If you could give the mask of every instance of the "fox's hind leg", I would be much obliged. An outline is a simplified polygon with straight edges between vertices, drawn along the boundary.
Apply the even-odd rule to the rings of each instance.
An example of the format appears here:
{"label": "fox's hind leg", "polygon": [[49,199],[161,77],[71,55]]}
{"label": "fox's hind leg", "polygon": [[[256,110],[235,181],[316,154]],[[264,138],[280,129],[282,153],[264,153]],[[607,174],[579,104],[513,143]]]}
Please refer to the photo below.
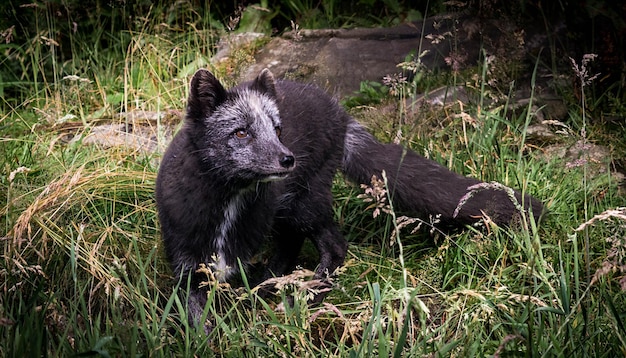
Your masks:
{"label": "fox's hind leg", "polygon": [[[331,287],[330,278],[336,268],[343,264],[347,251],[347,243],[341,234],[336,224],[331,220],[308,226],[306,230],[291,228],[287,229],[287,225],[283,225],[281,229],[276,231],[273,236],[274,244],[274,252],[267,269],[264,279],[280,276],[290,273],[296,266],[299,253],[305,237],[310,238],[318,251],[319,255],[319,263],[316,269],[314,277],[320,284],[315,288],[321,291],[309,302],[314,304],[319,303],[324,299],[327,289]],[[261,292],[266,295],[274,290],[270,288],[264,287]]]}
{"label": "fox's hind leg", "polygon": [[270,277],[283,275],[294,269],[297,263],[298,256],[303,244],[305,237],[300,230],[295,229],[291,224],[282,220],[276,220],[272,234],[272,238],[274,243],[273,251],[273,255],[268,265],[268,269],[264,279],[270,278]]}
{"label": "fox's hind leg", "polygon": [[[324,285],[329,286],[329,276],[333,274],[336,268],[343,264],[347,251],[347,243],[333,219],[332,202],[332,196],[330,192],[330,184],[327,184],[327,190],[310,191],[303,195],[299,195],[291,204],[288,209],[279,211],[276,216],[273,235],[274,247],[274,255],[269,264],[267,277],[278,276],[288,273],[295,267],[304,239],[308,238],[312,241],[319,253],[319,261],[314,278],[320,280]],[[312,301],[320,303],[324,295],[319,295]]]}
{"label": "fox's hind leg", "polygon": [[284,225],[281,230],[274,232],[274,254],[268,266],[269,271],[272,276],[278,276],[289,272],[296,266],[298,255],[301,249],[305,237],[307,237],[311,239],[319,253],[319,264],[316,270],[316,278],[323,278],[333,273],[333,271],[343,263],[347,252],[347,243],[339,231],[336,224],[332,220],[322,224],[316,225],[305,230],[285,229]]}
{"label": "fox's hind leg", "polygon": [[[333,222],[331,217],[331,220],[327,222],[322,226],[317,227],[316,232],[311,233],[311,239],[315,245],[319,253],[319,263],[315,273],[315,278],[320,280],[329,284],[328,280],[337,268],[343,264],[347,253],[347,242],[339,231],[337,225]],[[314,304],[322,301],[325,295],[319,293],[313,300]]]}

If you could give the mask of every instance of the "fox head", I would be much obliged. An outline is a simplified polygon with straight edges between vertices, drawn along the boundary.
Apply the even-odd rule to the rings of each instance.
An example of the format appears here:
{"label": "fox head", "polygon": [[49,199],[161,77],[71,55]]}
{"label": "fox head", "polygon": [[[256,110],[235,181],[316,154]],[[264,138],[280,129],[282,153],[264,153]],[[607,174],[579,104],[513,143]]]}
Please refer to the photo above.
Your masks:
{"label": "fox head", "polygon": [[293,154],[280,140],[282,124],[277,104],[277,96],[274,77],[270,71],[266,69],[261,72],[253,82],[227,91],[210,71],[202,69],[195,73],[191,81],[187,107],[186,126],[191,131],[192,139],[203,162],[207,164],[209,170],[222,173],[224,178],[236,179],[246,182],[271,181],[285,178],[295,167],[295,159]]}

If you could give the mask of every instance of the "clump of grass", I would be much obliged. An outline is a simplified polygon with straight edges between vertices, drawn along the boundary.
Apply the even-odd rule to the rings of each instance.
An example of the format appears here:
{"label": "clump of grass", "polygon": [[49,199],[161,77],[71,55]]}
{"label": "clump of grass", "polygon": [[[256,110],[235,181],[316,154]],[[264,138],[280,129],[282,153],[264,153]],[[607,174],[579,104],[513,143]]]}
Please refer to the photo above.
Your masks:
{"label": "clump of grass", "polygon": [[[615,274],[622,291],[626,291],[626,241],[624,241],[626,238],[621,231],[624,228],[623,225],[617,225],[614,235],[606,238],[606,242],[610,245],[605,258],[602,262],[601,267],[596,270],[591,280],[590,285],[596,284],[601,279],[611,274]],[[593,225],[598,221],[608,221],[611,219],[617,219],[622,221],[626,221],[626,208],[620,207],[615,209],[610,209],[598,214],[579,226],[576,230],[578,232],[582,231]]]}

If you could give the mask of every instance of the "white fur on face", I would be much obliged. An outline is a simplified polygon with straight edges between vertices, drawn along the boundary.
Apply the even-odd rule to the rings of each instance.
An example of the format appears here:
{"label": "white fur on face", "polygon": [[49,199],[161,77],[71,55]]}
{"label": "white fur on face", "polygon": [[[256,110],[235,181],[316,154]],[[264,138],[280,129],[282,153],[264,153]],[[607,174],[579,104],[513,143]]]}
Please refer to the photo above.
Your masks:
{"label": "white fur on face", "polygon": [[275,128],[280,126],[280,117],[278,109],[275,102],[268,96],[257,92],[245,89],[241,91],[237,97],[231,102],[227,102],[216,110],[209,120],[214,124],[235,127],[229,129],[246,128],[254,128],[256,135],[260,137],[267,136],[275,137]]}
{"label": "white fur on face", "polygon": [[[277,134],[277,128],[281,128],[281,120],[278,108],[274,99],[263,93],[247,89],[242,89],[225,102],[218,106],[211,116],[206,119],[206,132],[203,152],[207,161],[216,167],[228,168],[229,172],[227,177],[256,173],[263,177],[263,181],[281,180],[285,178],[285,172],[292,168],[284,168],[280,163],[280,159],[287,155],[293,155],[283,144]],[[244,138],[233,135],[239,131],[244,131],[248,134]]]}

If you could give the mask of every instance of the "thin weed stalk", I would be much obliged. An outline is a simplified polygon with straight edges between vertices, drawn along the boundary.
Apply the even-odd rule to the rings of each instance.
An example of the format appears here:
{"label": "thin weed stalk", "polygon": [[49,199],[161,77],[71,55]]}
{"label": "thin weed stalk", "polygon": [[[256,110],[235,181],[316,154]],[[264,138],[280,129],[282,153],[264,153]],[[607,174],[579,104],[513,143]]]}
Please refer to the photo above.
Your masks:
{"label": "thin weed stalk", "polygon": [[[398,245],[399,253],[399,259],[402,272],[402,288],[406,290],[408,288],[407,284],[407,280],[408,274],[404,260],[404,251],[401,238],[400,229],[398,226],[398,222],[393,205],[393,201],[391,195],[388,194],[387,199],[388,197],[389,213],[391,216],[394,229],[396,240],[396,244]],[[386,174],[383,170],[382,176],[385,188],[387,193],[390,193],[389,189],[389,185]]]}
{"label": "thin weed stalk", "polygon": [[[582,121],[581,136],[583,143],[584,152],[583,179],[584,196],[583,207],[585,223],[589,220],[589,211],[588,184],[588,174],[589,156],[587,148],[587,132],[586,99],[585,88],[597,78],[599,74],[592,75],[589,73],[590,67],[590,63],[598,56],[595,54],[585,54],[579,66],[574,59],[570,58],[572,68],[579,82],[580,88],[580,93],[581,115]],[[586,268],[586,276],[587,284],[589,284],[591,277],[590,241],[588,230],[584,229],[584,240]]]}
{"label": "thin weed stalk", "polygon": [[524,168],[521,168],[522,162],[523,164],[522,157],[526,144],[527,129],[530,124],[534,114],[532,110],[533,107],[536,87],[536,78],[539,62],[537,59],[531,76],[531,88],[530,93],[529,102],[527,107],[525,120],[523,126],[521,130],[521,135],[522,135],[518,152],[517,165],[518,163],[517,171],[522,172]]}

